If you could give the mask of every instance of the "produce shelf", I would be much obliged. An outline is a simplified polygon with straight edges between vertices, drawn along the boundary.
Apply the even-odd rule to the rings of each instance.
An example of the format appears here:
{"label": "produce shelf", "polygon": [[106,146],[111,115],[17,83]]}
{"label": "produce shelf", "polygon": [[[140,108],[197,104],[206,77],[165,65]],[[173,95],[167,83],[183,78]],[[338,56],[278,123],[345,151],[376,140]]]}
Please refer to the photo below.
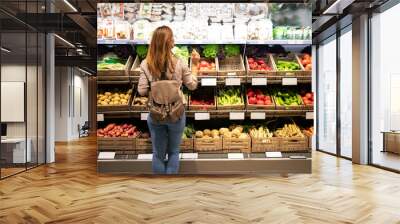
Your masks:
{"label": "produce shelf", "polygon": [[[180,174],[218,174],[259,173],[311,173],[311,153],[282,153],[282,158],[266,158],[265,153],[243,153],[243,159],[229,159],[227,153],[199,153],[197,159],[180,159]],[[123,173],[146,174],[152,174],[151,163],[151,159],[142,160],[138,159],[137,155],[120,154],[116,154],[113,159],[97,159],[98,171],[102,173]],[[300,156],[304,158],[294,158],[291,156]]]}

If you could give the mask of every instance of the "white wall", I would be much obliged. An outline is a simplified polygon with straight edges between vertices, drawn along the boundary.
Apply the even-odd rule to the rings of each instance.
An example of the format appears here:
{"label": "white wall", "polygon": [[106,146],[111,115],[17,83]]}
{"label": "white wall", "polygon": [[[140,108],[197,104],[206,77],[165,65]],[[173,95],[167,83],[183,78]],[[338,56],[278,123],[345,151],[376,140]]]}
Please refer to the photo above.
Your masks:
{"label": "white wall", "polygon": [[79,70],[69,67],[56,67],[56,80],[55,87],[56,85],[55,100],[55,124],[56,126],[55,141],[68,141],[76,139],[79,137],[78,129],[78,125],[83,125],[88,119],[88,78],[84,76]]}

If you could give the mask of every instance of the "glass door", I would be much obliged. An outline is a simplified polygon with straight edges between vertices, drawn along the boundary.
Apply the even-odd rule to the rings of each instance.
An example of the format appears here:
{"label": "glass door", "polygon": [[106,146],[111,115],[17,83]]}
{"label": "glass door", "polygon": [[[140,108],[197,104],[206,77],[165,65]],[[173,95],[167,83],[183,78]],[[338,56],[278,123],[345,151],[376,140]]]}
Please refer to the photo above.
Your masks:
{"label": "glass door", "polygon": [[318,115],[317,126],[318,124],[317,133],[317,149],[323,151],[334,154],[336,154],[337,148],[337,134],[336,111],[337,90],[336,85],[337,80],[336,63],[336,36],[334,35],[321,44],[319,46],[317,54],[318,54],[318,68],[317,77],[318,99],[317,111]]}

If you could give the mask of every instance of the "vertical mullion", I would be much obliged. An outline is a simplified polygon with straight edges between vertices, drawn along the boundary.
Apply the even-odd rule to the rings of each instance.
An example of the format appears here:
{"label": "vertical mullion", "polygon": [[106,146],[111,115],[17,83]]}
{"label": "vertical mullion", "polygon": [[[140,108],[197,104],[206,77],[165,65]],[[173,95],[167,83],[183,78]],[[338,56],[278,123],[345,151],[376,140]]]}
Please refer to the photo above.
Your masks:
{"label": "vertical mullion", "polygon": [[[24,94],[25,98],[24,103],[24,110],[25,130],[25,170],[27,170],[27,161],[28,157],[27,152],[28,147],[27,134],[28,130],[27,125],[28,127],[27,110],[27,90],[28,84],[27,86],[28,78],[28,27],[26,23],[25,28],[25,83]],[[27,0],[25,2],[25,21],[27,21]]]}
{"label": "vertical mullion", "polygon": [[340,105],[341,101],[341,94],[340,90],[341,76],[340,52],[340,39],[341,33],[339,25],[337,26],[336,37],[336,152],[337,156],[341,157],[341,113],[340,115],[341,109]]}
{"label": "vertical mullion", "polygon": [[[36,65],[36,166],[40,165],[39,164],[39,68],[39,31],[36,31],[36,58],[37,56]],[[39,0],[37,0],[36,3],[36,13],[39,13],[39,9],[38,4],[39,6]]]}
{"label": "vertical mullion", "polygon": [[319,44],[316,45],[316,50],[315,54],[317,55],[313,56],[316,58],[315,63],[315,74],[316,82],[315,95],[317,99],[316,103],[314,100],[315,106],[315,110],[316,110],[315,114],[316,124],[316,132],[315,130],[316,138],[316,149],[319,150],[319,121],[318,117],[319,113],[319,64]]}
{"label": "vertical mullion", "polygon": [[[2,67],[2,53],[0,49],[0,125],[2,125],[1,116],[1,109],[2,111],[1,102],[1,91],[2,75],[2,71],[1,73]],[[0,144],[0,179],[2,179],[2,165],[3,167],[1,160],[2,148],[2,144]],[[2,24],[0,21],[0,48],[2,45]],[[0,136],[2,135],[1,131],[2,131],[0,128]]]}
{"label": "vertical mullion", "polygon": [[370,11],[368,12],[367,29],[367,47],[368,45],[367,62],[368,66],[367,73],[368,93],[367,98],[368,96],[367,102],[368,112],[368,122],[367,126],[368,131],[368,135],[367,139],[368,143],[368,150],[367,163],[369,164],[373,164],[373,157],[372,126],[372,90],[373,92],[372,85],[372,65],[371,61],[372,51],[372,26],[371,28],[372,12]]}

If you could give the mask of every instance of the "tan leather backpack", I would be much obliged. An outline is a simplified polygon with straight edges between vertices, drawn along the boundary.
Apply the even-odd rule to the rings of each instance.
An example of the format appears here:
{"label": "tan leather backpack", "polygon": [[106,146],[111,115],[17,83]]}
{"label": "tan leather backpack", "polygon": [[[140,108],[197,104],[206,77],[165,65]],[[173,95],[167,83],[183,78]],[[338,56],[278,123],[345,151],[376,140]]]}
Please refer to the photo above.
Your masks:
{"label": "tan leather backpack", "polygon": [[146,76],[148,80],[150,88],[148,102],[147,106],[150,113],[151,118],[155,121],[160,123],[165,122],[177,122],[182,116],[185,110],[183,99],[183,94],[181,89],[182,85],[182,81],[177,81],[174,74],[171,80],[166,79],[166,75],[165,72],[162,72],[161,79],[155,80],[151,80]]}

